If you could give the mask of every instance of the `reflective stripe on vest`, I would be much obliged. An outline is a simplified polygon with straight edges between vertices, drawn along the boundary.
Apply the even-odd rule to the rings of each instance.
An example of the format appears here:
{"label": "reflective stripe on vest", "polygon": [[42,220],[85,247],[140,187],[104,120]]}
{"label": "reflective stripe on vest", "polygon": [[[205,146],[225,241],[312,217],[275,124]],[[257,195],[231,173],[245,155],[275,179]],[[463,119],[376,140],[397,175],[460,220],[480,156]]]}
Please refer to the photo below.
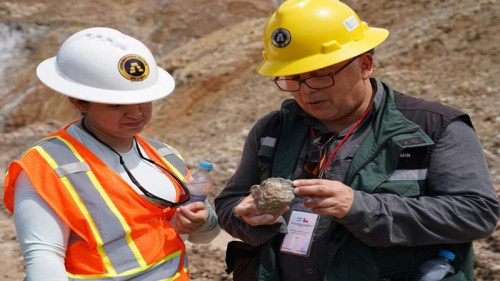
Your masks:
{"label": "reflective stripe on vest", "polygon": [[[178,152],[178,151],[164,143],[150,138],[144,137],[148,144],[156,150],[158,154],[166,160],[166,163],[170,169],[174,172],[176,176],[182,179],[187,175],[187,169],[183,159]],[[139,143],[142,144],[142,140],[138,139]]]}
{"label": "reflective stripe on vest", "polygon": [[266,146],[274,148],[276,143],[276,138],[267,136],[268,137],[262,137],[260,142],[261,146]]}
{"label": "reflective stripe on vest", "polygon": [[[81,213],[85,216],[91,227],[94,238],[97,243],[97,249],[101,256],[108,272],[114,275],[134,268],[146,266],[146,263],[130,235],[131,230],[125,220],[112,202],[95,176],[83,159],[70,143],[60,137],[55,137],[47,140],[41,143],[35,148],[53,169],[57,172],[65,186],[71,194]],[[77,165],[79,169],[74,169],[75,173],[64,173],[71,171],[70,167],[76,167]],[[92,208],[87,208],[87,206],[92,206]]]}
{"label": "reflective stripe on vest", "polygon": [[425,180],[427,177],[427,169],[407,169],[403,170],[395,170],[392,175],[388,178],[388,181],[395,181],[402,180],[406,181],[417,180]]}
{"label": "reflective stripe on vest", "polygon": [[[178,271],[177,267],[181,258],[181,251],[178,251],[151,265],[146,269],[142,268],[139,270],[133,270],[112,276],[108,274],[98,275],[88,275],[80,276],[67,273],[69,281],[78,280],[94,281],[105,280],[114,280],[119,281],[130,280],[153,281],[173,281],[182,276]],[[188,261],[186,255],[184,255],[183,270],[186,274],[189,272],[188,267]],[[165,276],[170,276],[172,277],[165,278]],[[139,279],[133,279],[137,277]]]}

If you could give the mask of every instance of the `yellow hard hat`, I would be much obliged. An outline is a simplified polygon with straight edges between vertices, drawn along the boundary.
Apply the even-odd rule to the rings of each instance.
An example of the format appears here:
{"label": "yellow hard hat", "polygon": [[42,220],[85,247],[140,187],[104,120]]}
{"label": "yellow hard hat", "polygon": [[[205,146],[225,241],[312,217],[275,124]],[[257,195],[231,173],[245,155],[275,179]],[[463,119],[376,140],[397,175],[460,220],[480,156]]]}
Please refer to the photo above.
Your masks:
{"label": "yellow hard hat", "polygon": [[266,24],[263,36],[264,46],[263,56],[264,60],[257,69],[258,73],[264,76],[274,76],[293,75],[316,70],[338,63],[368,51],[380,44],[388,37],[389,31],[382,28],[369,27],[365,22],[361,21],[357,14],[347,5],[337,0],[286,0],[269,19]]}

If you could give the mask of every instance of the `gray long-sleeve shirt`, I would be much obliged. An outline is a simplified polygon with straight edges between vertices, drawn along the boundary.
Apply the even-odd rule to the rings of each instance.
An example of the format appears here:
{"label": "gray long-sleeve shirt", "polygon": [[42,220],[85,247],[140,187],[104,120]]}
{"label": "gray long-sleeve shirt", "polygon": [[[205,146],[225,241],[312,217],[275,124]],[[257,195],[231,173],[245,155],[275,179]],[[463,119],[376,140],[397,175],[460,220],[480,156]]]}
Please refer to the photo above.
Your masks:
{"label": "gray long-sleeve shirt", "polygon": [[[370,194],[360,191],[355,191],[354,201],[350,210],[344,218],[337,220],[327,216],[320,216],[310,255],[306,258],[281,254],[278,261],[289,270],[282,272],[291,278],[282,280],[323,280],[325,244],[331,232],[331,226],[336,222],[340,223],[353,235],[368,245],[375,247],[384,247],[394,245],[414,246],[434,244],[466,242],[489,236],[494,229],[498,218],[498,200],[492,185],[485,159],[480,143],[473,129],[464,123],[457,120],[448,126],[436,144],[431,155],[427,178],[427,195],[417,198],[404,197],[393,194]],[[253,127],[246,141],[239,167],[224,189],[214,202],[221,226],[230,234],[252,245],[260,245],[280,233],[286,232],[286,219],[275,225],[252,227],[233,215],[232,210],[243,197],[249,195],[249,186],[259,183],[258,153],[260,140],[263,131],[271,116],[271,113],[263,118]],[[358,145],[362,140],[365,132],[371,128],[369,118],[339,151],[339,156],[332,164],[331,173],[327,170],[326,178],[340,180],[344,178],[346,170]],[[293,178],[302,178],[301,166],[302,162],[300,158]],[[376,110],[382,94],[380,88],[374,85],[377,90],[374,105]],[[310,146],[307,139],[301,153],[301,159]],[[325,129],[311,120],[311,124],[319,130]],[[283,218],[289,217],[290,210]]]}
{"label": "gray long-sleeve shirt", "polygon": [[[31,182],[23,170],[16,180],[15,207],[14,218],[18,237],[26,266],[26,280],[68,280],[64,263],[68,242],[72,239],[76,239],[69,227],[35,190]],[[71,135],[84,144],[104,161],[109,167],[122,176],[125,181],[140,194],[143,194],[131,181],[119,163],[116,155],[112,155],[102,144],[74,125],[67,129]],[[132,150],[127,153],[121,153],[125,160],[130,166],[131,171],[144,186],[150,189],[155,188],[150,183],[159,182],[165,187],[167,179],[163,175],[157,176],[154,169],[152,173],[142,168],[147,163],[141,163],[138,155]],[[208,209],[209,217],[202,227],[188,236],[191,243],[208,243],[216,237],[220,231],[215,214],[209,203],[205,200],[205,205]]]}

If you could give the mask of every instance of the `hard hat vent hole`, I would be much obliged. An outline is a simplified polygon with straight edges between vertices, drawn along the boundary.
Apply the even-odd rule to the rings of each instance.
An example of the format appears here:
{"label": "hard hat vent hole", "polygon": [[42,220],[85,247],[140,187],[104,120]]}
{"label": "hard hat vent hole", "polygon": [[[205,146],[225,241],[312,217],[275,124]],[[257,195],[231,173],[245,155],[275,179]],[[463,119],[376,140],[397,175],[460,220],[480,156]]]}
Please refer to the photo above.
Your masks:
{"label": "hard hat vent hole", "polygon": [[127,50],[127,45],[124,43],[117,40],[114,40],[110,38],[108,38],[108,40],[113,46],[122,50],[125,51]]}
{"label": "hard hat vent hole", "polygon": [[361,24],[363,32],[364,31],[368,30],[369,28],[368,24],[366,22],[362,21]]}

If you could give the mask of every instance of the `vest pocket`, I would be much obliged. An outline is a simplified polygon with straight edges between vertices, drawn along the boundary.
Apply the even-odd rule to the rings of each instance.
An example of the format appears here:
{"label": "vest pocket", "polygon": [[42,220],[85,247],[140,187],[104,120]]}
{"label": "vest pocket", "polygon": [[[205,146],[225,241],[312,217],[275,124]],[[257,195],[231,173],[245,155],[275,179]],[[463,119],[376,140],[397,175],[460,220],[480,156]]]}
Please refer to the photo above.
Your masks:
{"label": "vest pocket", "polygon": [[411,180],[405,181],[399,180],[397,181],[388,181],[384,182],[375,189],[372,193],[388,193],[395,194],[406,197],[418,197],[423,193],[425,181]]}

